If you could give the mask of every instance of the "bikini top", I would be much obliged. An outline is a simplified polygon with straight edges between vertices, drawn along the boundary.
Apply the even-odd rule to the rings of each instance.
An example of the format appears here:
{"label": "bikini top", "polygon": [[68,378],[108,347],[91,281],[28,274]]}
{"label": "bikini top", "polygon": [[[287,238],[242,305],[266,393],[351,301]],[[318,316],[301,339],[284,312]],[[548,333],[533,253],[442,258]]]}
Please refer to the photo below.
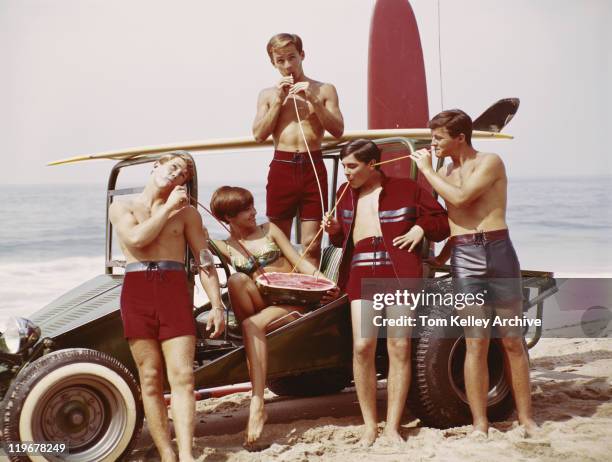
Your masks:
{"label": "bikini top", "polygon": [[256,268],[268,266],[282,256],[282,253],[279,247],[269,235],[264,233],[267,242],[255,252],[251,252],[252,256],[249,258],[244,257],[242,254],[234,255],[232,253],[231,247],[226,240],[225,242],[232,266],[238,271],[249,275],[254,272]]}

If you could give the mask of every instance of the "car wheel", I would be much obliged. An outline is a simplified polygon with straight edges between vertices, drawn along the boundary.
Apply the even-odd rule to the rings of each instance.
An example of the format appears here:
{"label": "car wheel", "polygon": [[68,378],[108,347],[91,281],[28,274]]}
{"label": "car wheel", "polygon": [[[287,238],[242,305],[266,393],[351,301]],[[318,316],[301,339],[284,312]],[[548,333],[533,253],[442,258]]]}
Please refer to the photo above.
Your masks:
{"label": "car wheel", "polygon": [[[7,441],[59,442],[66,443],[70,453],[62,455],[62,460],[75,461],[116,461],[129,454],[141,431],[143,420],[143,409],[138,385],[132,375],[123,364],[111,356],[101,352],[87,349],[68,349],[51,353],[37,360],[20,372],[6,395],[4,411],[2,415],[3,439]],[[12,461],[22,459],[9,455]]]}
{"label": "car wheel", "polygon": [[[413,381],[410,393],[410,408],[425,425],[440,428],[446,428],[470,424],[472,420],[465,389],[463,369],[465,357],[465,339],[461,327],[436,327],[422,327],[413,342]],[[488,354],[489,384],[487,411],[490,421],[505,420],[515,408],[510,388],[505,377],[504,359],[500,341],[492,338]],[[429,319],[449,319],[454,313],[453,307],[432,307],[427,314]]]}
{"label": "car wheel", "polygon": [[282,396],[300,396],[304,397],[311,396],[317,396],[336,393],[350,385],[352,378],[352,374],[346,370],[329,369],[323,370],[315,371],[269,380],[267,385],[270,390],[277,395]]}

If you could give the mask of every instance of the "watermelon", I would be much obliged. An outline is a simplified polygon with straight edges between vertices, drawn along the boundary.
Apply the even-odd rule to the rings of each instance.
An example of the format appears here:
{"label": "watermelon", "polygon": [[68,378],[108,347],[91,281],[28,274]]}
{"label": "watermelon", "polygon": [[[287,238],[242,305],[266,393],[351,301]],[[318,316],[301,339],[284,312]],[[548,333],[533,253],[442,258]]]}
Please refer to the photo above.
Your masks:
{"label": "watermelon", "polygon": [[255,282],[263,296],[272,304],[308,305],[319,303],[322,296],[329,290],[336,286],[333,282],[324,278],[296,273],[268,272],[256,278]]}

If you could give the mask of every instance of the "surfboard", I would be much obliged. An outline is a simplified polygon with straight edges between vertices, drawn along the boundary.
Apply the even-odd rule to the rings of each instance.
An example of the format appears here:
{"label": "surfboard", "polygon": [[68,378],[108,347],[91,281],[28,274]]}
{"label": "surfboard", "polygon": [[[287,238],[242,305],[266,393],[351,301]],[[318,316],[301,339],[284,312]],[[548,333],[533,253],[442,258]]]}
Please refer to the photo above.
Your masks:
{"label": "surfboard", "polygon": [[[417,21],[408,0],[377,0],[373,11],[370,29],[368,67],[368,129],[390,129],[427,127],[429,115],[426,78],[423,55]],[[382,170],[389,176],[406,178],[417,176],[417,182],[431,192],[431,187],[409,159],[383,165]],[[383,153],[383,160],[405,156],[405,151]]]}
{"label": "surfboard", "polygon": [[427,89],[424,62],[418,27],[412,8],[407,0],[377,0],[373,11],[370,29],[368,67],[368,128],[373,129],[408,128],[426,127],[429,117]]}
{"label": "surfboard", "polygon": [[[262,143],[256,142],[252,136],[245,137],[185,142],[151,146],[144,146],[77,156],[50,162],[48,166],[59,165],[92,160],[107,159],[121,160],[143,155],[182,150],[193,152],[211,152],[235,149],[248,149],[267,148],[273,145],[273,141],[270,139]],[[323,149],[348,141],[361,138],[375,139],[390,138],[408,138],[416,141],[431,139],[431,134],[429,129],[418,128],[420,129],[403,129],[371,130],[348,131],[339,139],[326,135],[323,140]],[[511,135],[498,133],[484,132],[473,132],[473,138],[503,139],[512,139]]]}

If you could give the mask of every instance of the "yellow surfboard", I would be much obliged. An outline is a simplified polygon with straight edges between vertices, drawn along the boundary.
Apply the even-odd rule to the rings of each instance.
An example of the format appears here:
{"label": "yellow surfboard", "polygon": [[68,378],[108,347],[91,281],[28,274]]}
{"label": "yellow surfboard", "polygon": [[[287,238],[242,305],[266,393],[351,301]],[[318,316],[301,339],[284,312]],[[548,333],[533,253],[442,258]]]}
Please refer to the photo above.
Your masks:
{"label": "yellow surfboard", "polygon": [[[256,142],[253,137],[217,139],[150,146],[145,146],[78,156],[54,161],[47,164],[51,166],[100,159],[106,159],[121,160],[135,157],[141,155],[152,154],[180,150],[184,150],[192,152],[206,152],[233,149],[254,149],[273,146],[273,142],[271,138],[261,143]],[[361,138],[374,139],[397,137],[409,138],[415,140],[429,140],[431,136],[430,129],[391,129],[348,131],[339,140],[327,134],[323,140],[324,146],[332,146],[348,141]],[[471,138],[486,139],[512,139],[512,135],[483,131],[474,131]]]}

